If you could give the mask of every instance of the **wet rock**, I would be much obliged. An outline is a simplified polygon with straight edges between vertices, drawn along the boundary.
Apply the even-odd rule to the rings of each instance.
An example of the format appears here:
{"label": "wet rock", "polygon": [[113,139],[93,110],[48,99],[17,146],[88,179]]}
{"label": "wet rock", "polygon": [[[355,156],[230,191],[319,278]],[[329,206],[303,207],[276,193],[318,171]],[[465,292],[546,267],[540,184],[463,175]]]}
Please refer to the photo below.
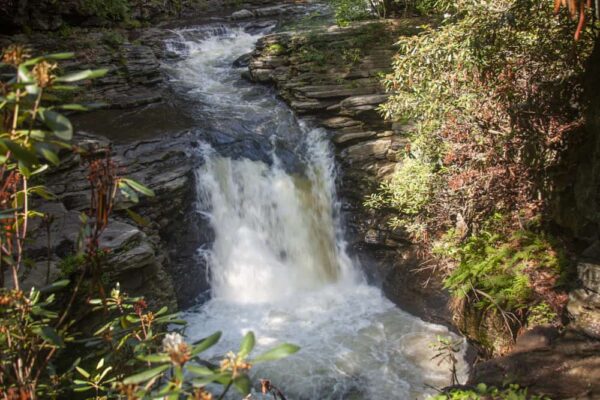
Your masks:
{"label": "wet rock", "polygon": [[246,9],[242,9],[231,14],[230,18],[233,20],[251,19],[255,17],[255,14],[251,11]]}
{"label": "wet rock", "polygon": [[[334,134],[333,138],[333,142],[338,145],[341,145],[345,143],[359,140],[359,141],[376,136],[378,134],[373,131],[364,131],[360,130],[355,132],[341,132]],[[364,149],[364,144],[359,145]]]}
{"label": "wet rock", "polygon": [[600,341],[593,340],[585,336],[572,331],[568,331],[548,345],[513,353],[478,364],[474,368],[469,379],[469,384],[484,383],[495,386],[502,386],[507,382],[515,383],[528,388],[529,393],[545,394],[554,399],[595,399],[600,397]]}
{"label": "wet rock", "polygon": [[251,55],[250,53],[241,56],[236,59],[231,65],[235,68],[239,68],[248,67],[249,63],[250,63]]}
{"label": "wet rock", "polygon": [[350,164],[372,159],[384,159],[386,154],[389,149],[391,144],[391,140],[387,138],[365,141],[349,147],[342,152],[340,156],[344,162],[350,163]]}
{"label": "wet rock", "polygon": [[[119,197],[112,217],[101,238],[100,246],[109,250],[109,258],[106,264],[111,282],[120,282],[122,287],[132,295],[143,295],[154,305],[168,305],[173,309],[187,307],[193,303],[200,293],[208,289],[205,267],[202,261],[197,258],[196,251],[203,241],[207,241],[211,234],[208,223],[194,212],[195,192],[194,170],[197,163],[189,154],[196,140],[192,134],[183,133],[171,137],[167,140],[149,140],[113,146],[113,158],[130,177],[150,187],[156,193],[156,197],[143,197],[132,209],[152,223],[145,227],[136,227],[133,221],[121,210],[132,205]],[[81,227],[80,212],[89,208],[89,186],[85,167],[80,164],[77,156],[64,161],[60,169],[46,177],[48,186],[57,196],[58,202],[42,204],[38,209],[54,217],[50,226],[50,247],[51,261],[57,264],[75,253],[77,240]],[[31,241],[27,249],[28,256],[34,260],[47,258],[47,229],[39,221],[32,225]],[[102,153],[108,142],[105,138],[86,135],[76,139],[89,149]]]}
{"label": "wet rock", "polygon": [[514,353],[530,351],[548,347],[559,337],[559,333],[556,327],[548,325],[549,326],[536,326],[533,328],[528,330],[517,338],[515,345],[512,351]]}

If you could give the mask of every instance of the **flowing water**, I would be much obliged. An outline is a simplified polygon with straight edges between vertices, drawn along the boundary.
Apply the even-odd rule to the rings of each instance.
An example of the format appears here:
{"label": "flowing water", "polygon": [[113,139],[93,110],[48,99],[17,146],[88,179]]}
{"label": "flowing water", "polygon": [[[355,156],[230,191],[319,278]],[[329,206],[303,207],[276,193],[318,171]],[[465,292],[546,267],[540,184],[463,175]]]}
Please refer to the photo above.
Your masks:
{"label": "flowing water", "polygon": [[[198,150],[205,163],[197,171],[198,193],[198,211],[207,217],[214,232],[214,242],[199,250],[209,265],[212,294],[209,301],[186,312],[189,340],[197,340],[216,331],[223,331],[223,339],[208,355],[218,355],[237,348],[243,335],[251,329],[257,336],[257,353],[285,341],[301,346],[300,352],[286,359],[254,369],[255,378],[268,378],[291,399],[421,399],[435,387],[443,387],[451,382],[448,364],[439,365],[431,346],[438,336],[451,335],[445,327],[427,323],[398,309],[384,297],[379,289],[366,283],[359,267],[346,253],[335,190],[335,165],[325,133],[297,120],[287,107],[276,99],[271,91],[242,81],[232,63],[238,56],[250,51],[259,36],[245,33],[243,28],[182,29],[168,46],[181,56],[170,68],[174,85],[194,111],[194,116],[208,132],[207,142]],[[460,357],[460,374],[465,374],[465,365]]]}

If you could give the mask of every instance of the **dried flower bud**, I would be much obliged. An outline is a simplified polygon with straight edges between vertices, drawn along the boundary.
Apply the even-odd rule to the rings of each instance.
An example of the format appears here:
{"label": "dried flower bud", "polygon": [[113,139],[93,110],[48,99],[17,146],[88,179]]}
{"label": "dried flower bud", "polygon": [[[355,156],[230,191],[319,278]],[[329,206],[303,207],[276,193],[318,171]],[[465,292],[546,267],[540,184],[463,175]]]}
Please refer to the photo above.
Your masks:
{"label": "dried flower bud", "polygon": [[214,398],[213,397],[211,393],[203,389],[205,388],[199,388],[194,391],[194,399],[197,400],[211,400]]}
{"label": "dried flower bud", "polygon": [[24,46],[20,45],[11,45],[3,52],[2,61],[3,63],[15,66],[15,67],[21,64],[30,57],[30,53]]}
{"label": "dried flower bud", "polygon": [[57,68],[57,63],[50,63],[43,61],[37,64],[36,64],[32,71],[34,77],[39,87],[44,88],[51,86],[56,77],[52,72]]}

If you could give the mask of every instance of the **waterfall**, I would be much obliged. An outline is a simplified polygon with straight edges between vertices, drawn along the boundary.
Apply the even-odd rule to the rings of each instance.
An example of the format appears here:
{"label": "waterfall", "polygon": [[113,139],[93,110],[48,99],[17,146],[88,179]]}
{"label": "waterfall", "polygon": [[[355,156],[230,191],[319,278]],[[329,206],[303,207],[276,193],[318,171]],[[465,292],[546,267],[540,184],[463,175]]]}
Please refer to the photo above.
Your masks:
{"label": "waterfall", "polygon": [[[238,28],[210,36],[194,34],[193,30],[179,32],[177,49],[185,56],[169,68],[175,82],[196,109],[199,120],[210,121],[209,127],[241,140],[253,135],[272,144],[272,151],[265,157],[230,156],[207,143],[198,150],[204,161],[197,171],[198,209],[209,221],[214,233],[214,242],[200,250],[210,268],[211,300],[185,312],[189,340],[197,340],[219,330],[224,332],[221,342],[206,355],[216,357],[237,348],[241,337],[250,329],[257,335],[257,352],[283,342],[290,342],[301,346],[301,352],[275,363],[262,365],[253,370],[255,378],[268,378],[285,393],[288,399],[422,399],[435,388],[450,384],[449,366],[433,359],[435,352],[431,347],[438,336],[452,336],[445,327],[427,323],[395,307],[378,289],[366,283],[358,266],[346,253],[335,188],[335,163],[325,132],[296,120],[287,107],[265,89],[256,96],[256,86],[239,81],[239,72],[231,67],[232,61],[251,49],[256,38]],[[278,143],[283,143],[296,155],[295,167],[291,168],[277,155]],[[459,356],[462,377],[466,372],[466,365]]]}

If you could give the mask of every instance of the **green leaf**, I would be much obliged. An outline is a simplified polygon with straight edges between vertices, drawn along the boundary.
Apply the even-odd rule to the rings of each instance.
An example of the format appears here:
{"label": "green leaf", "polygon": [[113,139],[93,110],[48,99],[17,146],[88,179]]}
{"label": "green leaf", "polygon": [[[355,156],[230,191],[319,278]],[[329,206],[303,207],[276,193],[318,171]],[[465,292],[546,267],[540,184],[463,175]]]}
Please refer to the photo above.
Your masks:
{"label": "green leaf", "polygon": [[209,368],[205,366],[189,364],[187,365],[186,366],[188,371],[192,373],[193,374],[201,376],[209,376],[215,374],[215,371],[214,371]]}
{"label": "green leaf", "polygon": [[147,370],[137,374],[131,376],[123,380],[123,384],[139,384],[147,381],[159,375],[165,371],[170,368],[171,364],[166,364],[158,367]]}
{"label": "green leaf", "polygon": [[300,350],[300,347],[289,343],[285,343],[280,345],[261,354],[253,359],[253,363],[256,363],[268,361],[274,361],[288,356],[295,353]]}
{"label": "green leaf", "polygon": [[121,191],[121,192],[126,199],[131,201],[134,203],[138,203],[139,201],[139,197],[136,192],[123,182],[118,182],[118,186]]}
{"label": "green leaf", "polygon": [[31,171],[28,165],[27,165],[20,160],[19,159],[18,166],[19,170],[21,174],[27,178],[30,178],[31,175]]}
{"label": "green leaf", "polygon": [[64,110],[75,111],[87,111],[90,109],[89,108],[83,105],[79,104],[64,104],[57,107]]}
{"label": "green leaf", "polygon": [[250,393],[251,387],[251,382],[249,378],[246,374],[245,374],[238,376],[234,379],[233,384],[238,391],[244,396],[246,396]]}
{"label": "green leaf", "polygon": [[82,368],[78,366],[75,366],[75,368],[81,375],[87,379],[91,378],[90,377],[90,374]]}
{"label": "green leaf", "polygon": [[69,285],[71,280],[65,279],[64,280],[60,280],[53,283],[40,289],[41,294],[47,294],[55,292],[63,289]]}
{"label": "green leaf", "polygon": [[42,109],[39,113],[41,120],[53,131],[54,135],[61,139],[66,141],[71,140],[73,133],[73,129],[70,121],[64,116],[54,111],[46,109]]}
{"label": "green leaf", "polygon": [[149,362],[154,363],[161,363],[168,362],[170,361],[170,357],[166,354],[152,354],[148,355],[144,355],[136,357],[140,360]]}
{"label": "green leaf", "polygon": [[99,78],[104,76],[108,73],[108,69],[98,69],[96,70],[88,70],[80,71],[73,73],[65,75],[56,79],[57,82],[63,82],[70,83],[79,81],[83,80]]}
{"label": "green leaf", "polygon": [[67,85],[54,85],[48,89],[59,91],[77,91],[81,89],[81,88],[77,86]]}
{"label": "green leaf", "polygon": [[223,333],[219,331],[208,337],[204,339],[203,339],[193,346],[191,353],[192,356],[195,356],[200,353],[215,345],[220,339],[222,334]]}
{"label": "green leaf", "polygon": [[16,160],[23,162],[26,165],[30,166],[38,163],[36,155],[31,151],[21,146],[15,142],[10,140],[4,139],[0,139],[0,143],[6,150],[11,152]]}
{"label": "green leaf", "polygon": [[146,196],[150,197],[154,197],[155,195],[154,191],[142,184],[134,180],[126,178],[121,178],[122,183],[123,182],[129,186],[136,191]]}
{"label": "green leaf", "polygon": [[43,56],[44,58],[48,59],[59,60],[63,60],[70,59],[75,57],[75,53],[71,52],[63,52],[61,53],[55,53]]}
{"label": "green leaf", "polygon": [[218,373],[220,374],[215,374],[191,380],[194,387],[203,387],[211,383],[217,382],[221,384],[226,385],[231,381],[231,375],[228,373]]}
{"label": "green leaf", "polygon": [[57,154],[52,150],[46,146],[42,145],[41,145],[36,146],[36,147],[38,151],[43,157],[54,165],[57,166],[60,164],[60,160]]}
{"label": "green leaf", "polygon": [[245,336],[242,341],[238,354],[243,358],[248,356],[253,349],[255,345],[255,336],[253,332],[249,331]]}
{"label": "green leaf", "polygon": [[55,329],[49,326],[42,326],[40,331],[39,333],[42,338],[56,346],[61,348],[65,345],[62,339],[58,334]]}

